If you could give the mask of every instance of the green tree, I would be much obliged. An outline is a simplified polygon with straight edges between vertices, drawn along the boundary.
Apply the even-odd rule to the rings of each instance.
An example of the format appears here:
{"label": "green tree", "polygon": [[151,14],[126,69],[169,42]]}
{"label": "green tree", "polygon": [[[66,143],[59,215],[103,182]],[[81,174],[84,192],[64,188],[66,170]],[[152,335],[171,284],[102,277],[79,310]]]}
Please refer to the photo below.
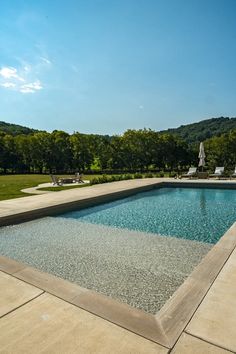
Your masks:
{"label": "green tree", "polygon": [[73,165],[74,169],[81,171],[82,170],[89,169],[94,159],[94,157],[92,153],[89,139],[86,135],[78,133],[74,133],[70,138],[71,149],[73,158]]}
{"label": "green tree", "polygon": [[11,135],[7,134],[3,136],[2,144],[3,150],[3,154],[1,158],[1,164],[5,174],[9,168],[10,171],[11,169],[11,172],[15,172],[18,168],[22,168],[22,164],[21,157],[18,151],[16,146],[14,137]]}

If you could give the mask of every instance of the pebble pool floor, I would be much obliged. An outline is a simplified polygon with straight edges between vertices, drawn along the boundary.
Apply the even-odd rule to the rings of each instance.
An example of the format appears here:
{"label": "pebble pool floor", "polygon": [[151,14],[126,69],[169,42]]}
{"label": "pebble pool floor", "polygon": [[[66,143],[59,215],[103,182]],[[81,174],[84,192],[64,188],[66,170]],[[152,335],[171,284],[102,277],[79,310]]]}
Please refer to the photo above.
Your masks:
{"label": "pebble pool floor", "polygon": [[236,191],[232,190],[208,189],[163,188],[139,194],[120,200],[90,208],[53,217],[48,217],[12,226],[0,228],[0,254],[23,262],[42,270],[76,283],[83,287],[97,291],[123,302],[151,313],[155,313],[163,306],[166,301],[183,282],[195,267],[235,220],[236,216]]}

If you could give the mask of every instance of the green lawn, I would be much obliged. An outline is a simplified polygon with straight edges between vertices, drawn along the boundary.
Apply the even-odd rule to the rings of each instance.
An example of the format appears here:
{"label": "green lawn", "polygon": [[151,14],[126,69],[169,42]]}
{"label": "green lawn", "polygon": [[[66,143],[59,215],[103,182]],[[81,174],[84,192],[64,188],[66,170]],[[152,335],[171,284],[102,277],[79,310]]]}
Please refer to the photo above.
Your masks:
{"label": "green lawn", "polygon": [[3,200],[15,198],[27,196],[31,196],[28,194],[21,192],[21,189],[23,189],[37,186],[38,184],[50,182],[51,181],[50,176],[46,175],[32,175],[27,174],[23,175],[6,175],[0,176],[0,200]]}
{"label": "green lawn", "polygon": [[[21,190],[27,188],[34,187],[42,183],[52,182],[49,175],[43,175],[37,174],[33,175],[27,174],[22,175],[4,175],[0,176],[0,200],[5,200],[15,198],[23,197],[33,195],[31,194],[21,192]],[[84,184],[80,184],[75,186],[64,186],[44,188],[41,190],[48,190],[57,191],[74,188],[79,188],[85,186]],[[89,180],[94,177],[96,177],[99,175],[86,175],[82,178]],[[65,176],[57,176],[60,177],[69,177],[64,175]]]}

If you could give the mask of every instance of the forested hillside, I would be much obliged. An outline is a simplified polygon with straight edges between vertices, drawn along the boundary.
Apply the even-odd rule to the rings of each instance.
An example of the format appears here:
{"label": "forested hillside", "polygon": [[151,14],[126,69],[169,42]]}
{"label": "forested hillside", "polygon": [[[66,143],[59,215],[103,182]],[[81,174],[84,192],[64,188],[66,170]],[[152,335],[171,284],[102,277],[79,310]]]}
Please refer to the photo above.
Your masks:
{"label": "forested hillside", "polygon": [[26,135],[31,134],[38,131],[38,130],[33,129],[19,125],[7,123],[2,121],[0,121],[0,131],[2,131],[8,134],[14,135],[24,134]]}
{"label": "forested hillside", "polygon": [[[158,132],[150,129],[128,130],[121,135],[107,136],[92,134],[84,134],[77,132],[71,134],[56,130],[51,133],[44,131],[38,131],[25,134],[19,133],[20,129],[10,133],[0,130],[0,173],[16,173],[29,172],[34,173],[63,172],[96,170],[105,171],[118,171],[127,172],[160,170],[173,171],[185,169],[190,166],[197,166],[199,146],[197,139],[204,141],[206,156],[206,168],[213,170],[217,165],[224,166],[229,171],[233,169],[236,164],[236,126],[233,130],[236,119],[218,118],[182,127],[182,131],[191,126],[199,128],[190,130],[196,138],[190,142],[175,131]],[[203,138],[207,136],[207,125],[210,133],[215,135],[207,139]],[[205,135],[199,135],[205,131]]]}
{"label": "forested hillside", "polygon": [[[219,136],[222,134],[230,132],[232,129],[236,129],[236,118],[220,117],[218,118],[213,118],[205,120],[195,123],[183,125],[177,128],[171,128],[167,130],[162,131],[159,133],[167,133],[177,135],[188,143],[200,142],[215,136]],[[40,131],[38,130],[26,127],[20,125],[12,124],[0,121],[0,130],[8,134],[16,136],[22,134],[29,135]],[[102,137],[102,135],[92,134],[88,134],[89,136],[94,137]],[[108,140],[111,138],[107,135],[103,137]]]}
{"label": "forested hillside", "polygon": [[203,141],[214,136],[219,136],[224,133],[228,133],[231,129],[236,129],[236,118],[221,117],[219,118],[215,118],[204,120],[199,122],[181,126],[177,128],[169,129],[162,132],[165,133],[175,134],[179,136],[187,142],[191,143]]}

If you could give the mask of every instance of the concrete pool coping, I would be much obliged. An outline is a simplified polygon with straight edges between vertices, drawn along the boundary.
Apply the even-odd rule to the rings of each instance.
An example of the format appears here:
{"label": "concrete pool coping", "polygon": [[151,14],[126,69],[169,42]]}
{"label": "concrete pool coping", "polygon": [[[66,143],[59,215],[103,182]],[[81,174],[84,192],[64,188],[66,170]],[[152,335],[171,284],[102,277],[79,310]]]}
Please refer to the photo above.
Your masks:
{"label": "concrete pool coping", "polygon": [[[38,270],[5,257],[0,257],[0,270],[39,288],[45,291],[118,325],[168,348],[172,348],[200,304],[219,273],[236,246],[236,223],[232,226],[212,249],[156,315],[149,314],[90,290],[82,288],[77,285]],[[126,196],[145,190],[149,190],[154,187],[179,186],[185,187],[236,188],[236,184],[231,181],[182,181],[175,181],[168,179],[150,179],[148,180],[125,181],[84,188],[91,191],[84,193],[78,193],[66,191],[60,192],[60,197],[54,198],[51,193],[45,201],[45,196],[27,197],[27,203],[31,197],[35,199],[28,206],[24,203],[23,198],[1,202],[0,209],[7,205],[8,210],[0,214],[0,225],[4,225],[28,220],[75,208],[88,206]]]}

